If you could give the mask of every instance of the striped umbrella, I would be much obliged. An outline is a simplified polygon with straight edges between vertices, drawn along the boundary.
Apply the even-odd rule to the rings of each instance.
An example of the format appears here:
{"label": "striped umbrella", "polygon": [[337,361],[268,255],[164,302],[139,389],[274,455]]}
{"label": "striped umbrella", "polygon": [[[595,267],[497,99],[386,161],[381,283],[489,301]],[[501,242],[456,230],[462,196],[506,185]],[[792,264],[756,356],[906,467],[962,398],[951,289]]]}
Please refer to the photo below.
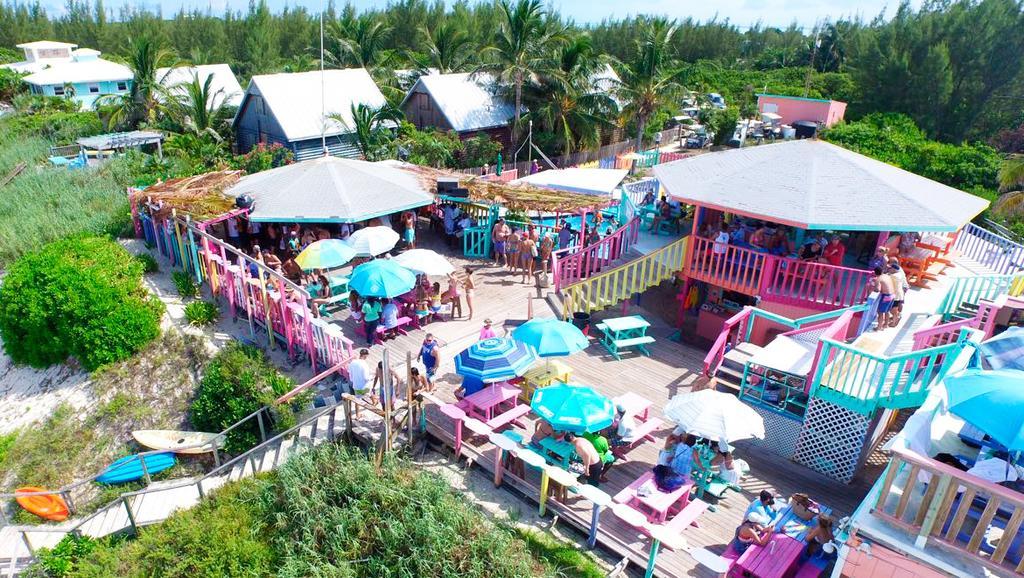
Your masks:
{"label": "striped umbrella", "polygon": [[331,269],[343,266],[356,256],[356,251],[342,240],[336,239],[324,239],[310,244],[295,258],[296,262],[303,270],[322,269]]}
{"label": "striped umbrella", "polygon": [[458,354],[455,359],[456,371],[460,375],[476,378],[485,383],[500,382],[520,376],[537,360],[536,352],[531,346],[507,337],[492,338],[477,342]]}
{"label": "striped umbrella", "polygon": [[535,389],[530,408],[542,418],[550,423],[555,430],[579,433],[596,432],[608,427],[614,422],[616,409],[612,400],[589,387],[570,384],[558,384],[547,387]]}

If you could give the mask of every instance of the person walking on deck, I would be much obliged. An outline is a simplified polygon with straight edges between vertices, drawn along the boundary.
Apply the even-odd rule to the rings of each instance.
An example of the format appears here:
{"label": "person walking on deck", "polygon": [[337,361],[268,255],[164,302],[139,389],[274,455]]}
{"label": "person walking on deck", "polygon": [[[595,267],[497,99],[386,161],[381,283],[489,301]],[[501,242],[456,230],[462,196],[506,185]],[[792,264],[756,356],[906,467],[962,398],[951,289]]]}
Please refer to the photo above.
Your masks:
{"label": "person walking on deck", "polygon": [[492,229],[491,233],[493,246],[495,255],[495,266],[500,267],[505,265],[505,242],[509,232],[508,227],[505,222],[504,218],[499,218]]}
{"label": "person walking on deck", "polygon": [[872,282],[873,290],[877,291],[880,297],[877,309],[877,322],[874,329],[878,331],[888,327],[890,312],[895,298],[893,278],[883,272],[883,267],[877,267],[873,270],[874,278]]}
{"label": "person walking on deck", "polygon": [[897,326],[901,320],[904,301],[906,293],[909,289],[909,285],[905,273],[900,266],[898,259],[894,257],[889,260],[889,266],[888,273],[893,282],[894,298],[892,307],[890,311],[890,316],[889,325],[893,327]]}

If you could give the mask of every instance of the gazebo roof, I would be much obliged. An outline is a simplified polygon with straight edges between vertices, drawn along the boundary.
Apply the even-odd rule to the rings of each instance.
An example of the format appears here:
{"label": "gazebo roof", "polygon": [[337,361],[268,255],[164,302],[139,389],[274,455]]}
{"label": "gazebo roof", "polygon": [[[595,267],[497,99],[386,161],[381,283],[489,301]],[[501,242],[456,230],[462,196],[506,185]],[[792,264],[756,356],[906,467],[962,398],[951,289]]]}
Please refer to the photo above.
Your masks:
{"label": "gazebo roof", "polygon": [[407,171],[377,163],[333,157],[320,157],[245,176],[224,193],[233,197],[244,194],[250,195],[255,203],[249,215],[250,220],[260,222],[319,222],[352,223],[431,204],[434,198],[423,188],[416,176]]}
{"label": "gazebo roof", "polygon": [[744,148],[695,156],[654,167],[654,174],[672,197],[681,201],[807,229],[874,231],[956,231],[986,208],[989,201],[823,141],[810,139]]}

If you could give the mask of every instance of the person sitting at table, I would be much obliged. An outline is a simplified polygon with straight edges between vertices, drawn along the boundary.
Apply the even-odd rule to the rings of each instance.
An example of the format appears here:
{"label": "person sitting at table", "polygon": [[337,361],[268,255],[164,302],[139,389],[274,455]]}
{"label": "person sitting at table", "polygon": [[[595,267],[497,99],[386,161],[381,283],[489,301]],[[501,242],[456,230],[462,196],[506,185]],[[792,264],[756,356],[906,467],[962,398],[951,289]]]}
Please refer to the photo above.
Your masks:
{"label": "person sitting at table", "polygon": [[766,518],[770,521],[775,519],[779,511],[775,506],[775,499],[771,492],[767,490],[761,490],[757,499],[750,504],[746,510],[745,514],[757,513]]}
{"label": "person sitting at table", "polygon": [[832,517],[826,514],[821,513],[816,516],[817,525],[809,529],[805,537],[807,544],[806,555],[812,556],[823,550],[823,546],[834,539],[833,527],[834,521]]}
{"label": "person sitting at table", "polygon": [[814,240],[804,245],[801,250],[799,256],[802,261],[809,262],[819,262],[822,260],[823,250],[822,245],[816,240]]}
{"label": "person sitting at table", "polygon": [[672,215],[672,205],[668,202],[666,197],[662,196],[661,200],[657,206],[658,213],[653,217],[650,232],[656,232],[661,222],[666,220],[670,220]]}
{"label": "person sitting at table", "polygon": [[[462,383],[454,392],[455,397],[460,400],[482,390],[485,384],[479,379],[475,377],[465,376]],[[433,381],[428,379],[431,383]]]}
{"label": "person sitting at table", "polygon": [[496,337],[496,333],[492,327],[492,320],[488,318],[484,320],[484,325],[479,334],[479,341]]}
{"label": "person sitting at table", "polygon": [[428,290],[424,288],[420,283],[415,288],[415,302],[414,309],[416,316],[420,319],[425,319],[429,314],[430,316]]}
{"label": "person sitting at table", "polygon": [[751,247],[757,250],[764,251],[768,250],[768,243],[769,239],[766,226],[759,226],[750,237],[748,241]]}
{"label": "person sitting at table", "polygon": [[750,512],[746,516],[743,522],[737,528],[735,534],[735,538],[732,544],[735,551],[739,554],[744,553],[752,544],[756,544],[760,546],[765,546],[771,541],[773,530],[769,520],[762,515],[756,512]]}
{"label": "person sitting at table", "polygon": [[555,432],[550,423],[543,419],[538,419],[535,423],[535,429],[530,439],[530,443],[536,445],[542,440],[549,437],[554,437]]}
{"label": "person sitting at table", "polygon": [[785,257],[789,256],[795,252],[795,248],[793,243],[790,239],[785,227],[779,226],[774,232],[769,240],[770,252],[774,255]]}
{"label": "person sitting at table", "polygon": [[638,426],[634,417],[626,412],[623,404],[616,404],[617,423],[610,439],[612,450],[616,458],[623,459],[624,454],[620,448],[629,445],[636,441],[635,433]]}
{"label": "person sitting at table", "polygon": [[652,190],[648,190],[645,194],[641,201],[640,206],[641,208],[654,205],[656,198],[656,193]]}
{"label": "person sitting at table", "polygon": [[429,310],[436,320],[441,320],[440,316],[440,312],[442,308],[442,294],[440,284],[439,282],[435,282],[430,293]]}
{"label": "person sitting at table", "polygon": [[329,281],[323,270],[317,269],[311,277],[311,282],[307,283],[307,289],[311,298],[314,315],[319,316],[328,316],[326,306],[330,301],[332,295]]}
{"label": "person sitting at table", "polygon": [[604,468],[604,463],[599,453],[592,442],[587,438],[570,433],[566,433],[565,440],[574,446],[576,454],[581,460],[588,484],[597,487],[599,486],[601,475]]}
{"label": "person sitting at table", "polygon": [[381,298],[382,305],[381,318],[382,323],[385,329],[385,338],[393,337],[394,333],[394,329],[398,327],[399,310],[394,301],[388,298]]}
{"label": "person sitting at table", "polygon": [[615,457],[610,450],[610,444],[607,438],[598,432],[586,432],[582,436],[591,442],[601,459],[602,466],[599,478],[601,483],[607,483],[607,471],[615,461]]}
{"label": "person sitting at table", "polygon": [[678,434],[674,432],[666,439],[665,449],[660,452],[658,464],[668,466],[677,474],[689,480],[693,464],[699,457],[695,437],[688,434]]}

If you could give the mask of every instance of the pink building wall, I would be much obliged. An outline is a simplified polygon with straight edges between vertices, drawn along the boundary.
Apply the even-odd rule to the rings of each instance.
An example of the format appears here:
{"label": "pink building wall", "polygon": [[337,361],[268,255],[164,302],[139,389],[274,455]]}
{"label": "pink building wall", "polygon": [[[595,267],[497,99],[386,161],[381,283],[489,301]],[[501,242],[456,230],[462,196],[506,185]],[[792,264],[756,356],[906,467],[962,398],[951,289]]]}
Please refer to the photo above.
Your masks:
{"label": "pink building wall", "polygon": [[838,101],[769,95],[758,95],[758,111],[763,112],[773,112],[782,116],[782,124],[791,124],[797,121],[812,121],[822,123],[827,127],[843,120],[847,103]]}

